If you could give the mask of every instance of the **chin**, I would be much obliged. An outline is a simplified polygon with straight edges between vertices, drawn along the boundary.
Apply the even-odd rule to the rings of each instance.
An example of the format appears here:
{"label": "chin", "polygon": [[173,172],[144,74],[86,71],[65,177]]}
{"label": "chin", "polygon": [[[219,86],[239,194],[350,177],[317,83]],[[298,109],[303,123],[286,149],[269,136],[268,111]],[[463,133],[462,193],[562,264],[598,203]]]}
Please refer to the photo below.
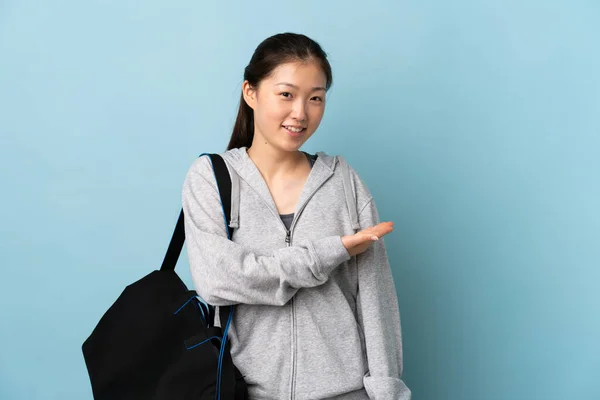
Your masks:
{"label": "chin", "polygon": [[287,143],[282,146],[281,145],[282,150],[290,152],[295,152],[299,150],[304,143],[303,142],[300,142],[296,143]]}

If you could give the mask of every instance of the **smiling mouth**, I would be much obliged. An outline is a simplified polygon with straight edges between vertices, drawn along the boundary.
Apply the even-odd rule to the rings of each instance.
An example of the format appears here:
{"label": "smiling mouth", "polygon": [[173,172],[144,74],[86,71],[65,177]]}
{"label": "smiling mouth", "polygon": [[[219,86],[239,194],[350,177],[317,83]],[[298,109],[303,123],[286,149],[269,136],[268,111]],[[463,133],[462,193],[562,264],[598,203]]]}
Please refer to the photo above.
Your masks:
{"label": "smiling mouth", "polygon": [[300,133],[306,130],[306,128],[304,127],[297,127],[282,125],[282,127],[289,131],[293,133]]}

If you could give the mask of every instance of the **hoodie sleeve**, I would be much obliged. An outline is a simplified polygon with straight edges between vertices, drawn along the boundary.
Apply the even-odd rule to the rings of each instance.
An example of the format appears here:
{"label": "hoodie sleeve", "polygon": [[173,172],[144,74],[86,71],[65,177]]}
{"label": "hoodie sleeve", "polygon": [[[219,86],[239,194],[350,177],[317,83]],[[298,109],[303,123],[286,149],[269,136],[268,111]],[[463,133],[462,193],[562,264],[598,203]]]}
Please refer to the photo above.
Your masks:
{"label": "hoodie sleeve", "polygon": [[[357,255],[358,281],[358,293],[357,300],[358,320],[363,329],[365,340],[369,371],[364,378],[364,386],[371,400],[410,400],[411,392],[401,379],[403,366],[402,341],[399,310],[396,291],[384,242],[385,237],[374,243],[364,252]],[[372,197],[360,211],[359,218],[361,229],[376,225],[380,222],[378,212],[374,201]]]}
{"label": "hoodie sleeve", "polygon": [[331,272],[339,265],[350,258],[340,236],[332,236],[312,241],[297,241],[295,245],[277,249],[267,256],[255,254],[242,246],[228,239],[225,224],[225,219],[212,164],[208,157],[199,157],[188,171],[183,185],[182,196],[186,245],[193,283],[198,294],[208,303],[215,306],[239,304],[285,305],[300,288],[318,286],[326,282]]}

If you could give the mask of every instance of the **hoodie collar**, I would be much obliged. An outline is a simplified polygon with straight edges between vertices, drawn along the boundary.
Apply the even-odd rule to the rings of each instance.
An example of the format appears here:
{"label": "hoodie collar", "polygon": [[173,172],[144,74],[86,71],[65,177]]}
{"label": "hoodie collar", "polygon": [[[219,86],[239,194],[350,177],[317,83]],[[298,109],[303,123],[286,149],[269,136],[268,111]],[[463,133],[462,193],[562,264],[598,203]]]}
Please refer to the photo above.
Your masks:
{"label": "hoodie collar", "polygon": [[[247,153],[247,147],[241,147],[226,151],[222,156],[228,164],[237,174],[237,175],[257,192],[271,211],[279,218],[279,213],[266,183],[260,172],[252,160]],[[333,175],[337,160],[337,156],[330,156],[324,152],[317,152],[317,158],[311,170],[302,190],[295,212],[295,218],[315,192]]]}

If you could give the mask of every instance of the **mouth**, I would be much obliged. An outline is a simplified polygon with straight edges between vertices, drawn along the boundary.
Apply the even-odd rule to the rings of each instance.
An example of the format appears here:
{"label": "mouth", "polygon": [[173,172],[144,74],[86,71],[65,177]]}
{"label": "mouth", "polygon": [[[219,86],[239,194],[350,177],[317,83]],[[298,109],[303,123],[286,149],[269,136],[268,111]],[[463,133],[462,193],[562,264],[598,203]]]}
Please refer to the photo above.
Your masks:
{"label": "mouth", "polygon": [[283,125],[281,126],[286,130],[288,134],[294,137],[298,137],[302,135],[306,130],[306,127],[297,126]]}

